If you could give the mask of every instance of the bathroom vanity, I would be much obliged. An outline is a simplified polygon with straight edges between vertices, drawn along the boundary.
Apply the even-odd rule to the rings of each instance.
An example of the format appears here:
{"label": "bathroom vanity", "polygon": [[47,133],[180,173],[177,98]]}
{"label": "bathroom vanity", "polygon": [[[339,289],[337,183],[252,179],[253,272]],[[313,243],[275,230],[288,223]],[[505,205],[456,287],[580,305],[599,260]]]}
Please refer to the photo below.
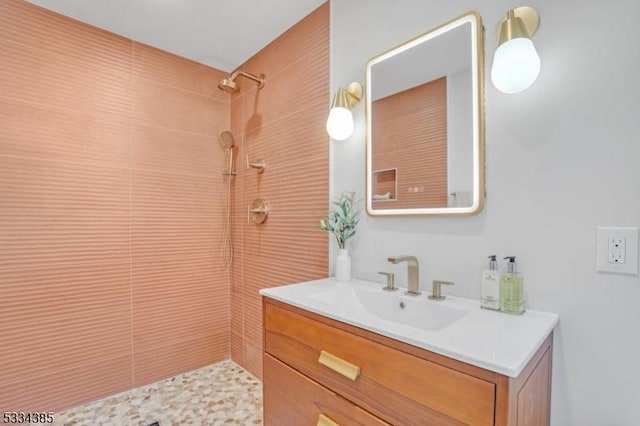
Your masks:
{"label": "bathroom vanity", "polygon": [[264,421],[266,425],[351,425],[545,425],[549,425],[552,343],[552,331],[558,320],[555,314],[530,311],[521,316],[512,316],[480,309],[478,301],[449,297],[442,302],[428,301],[425,294],[419,297],[405,296],[402,292],[383,292],[380,284],[356,280],[346,283],[325,279],[263,290],[264,350]]}

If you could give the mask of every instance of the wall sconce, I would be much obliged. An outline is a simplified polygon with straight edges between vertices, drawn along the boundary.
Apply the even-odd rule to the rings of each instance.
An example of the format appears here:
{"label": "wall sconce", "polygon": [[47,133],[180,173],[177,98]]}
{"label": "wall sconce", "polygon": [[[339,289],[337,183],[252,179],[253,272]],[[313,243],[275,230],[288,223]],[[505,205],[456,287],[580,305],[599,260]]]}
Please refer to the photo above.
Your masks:
{"label": "wall sconce", "polygon": [[362,98],[363,90],[362,86],[356,82],[348,84],[347,89],[339,88],[334,98],[326,125],[326,129],[330,137],[335,140],[342,141],[348,139],[352,134],[354,130],[354,122],[351,110]]}
{"label": "wall sconce", "polygon": [[523,6],[508,11],[507,16],[501,23],[497,48],[495,52],[491,73],[491,78],[495,87],[502,92],[511,94],[523,91],[532,85],[538,77],[540,70],[540,59],[533,43],[530,38],[537,30],[539,23],[539,17],[536,11],[531,7]]}

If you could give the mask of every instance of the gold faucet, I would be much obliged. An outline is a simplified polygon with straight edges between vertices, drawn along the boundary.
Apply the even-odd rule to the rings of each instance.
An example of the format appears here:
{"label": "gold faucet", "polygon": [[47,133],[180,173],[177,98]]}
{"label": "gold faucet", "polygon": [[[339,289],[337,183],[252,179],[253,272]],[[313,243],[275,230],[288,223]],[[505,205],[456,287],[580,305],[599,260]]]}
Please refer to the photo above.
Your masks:
{"label": "gold faucet", "polygon": [[398,290],[395,286],[394,278],[394,274],[389,272],[383,271],[377,273],[386,276],[386,282],[387,280],[386,286],[382,288],[383,290],[388,291],[394,291]]}
{"label": "gold faucet", "polygon": [[408,281],[407,285],[408,289],[404,294],[415,296],[422,294],[419,290],[419,272],[418,261],[415,256],[399,256],[397,257],[389,257],[388,261],[394,264],[403,262],[407,262],[408,270]]}
{"label": "gold faucet", "polygon": [[438,280],[434,280],[432,283],[432,294],[427,298],[434,300],[444,300],[445,298],[446,297],[441,294],[441,285],[454,285],[454,282]]}

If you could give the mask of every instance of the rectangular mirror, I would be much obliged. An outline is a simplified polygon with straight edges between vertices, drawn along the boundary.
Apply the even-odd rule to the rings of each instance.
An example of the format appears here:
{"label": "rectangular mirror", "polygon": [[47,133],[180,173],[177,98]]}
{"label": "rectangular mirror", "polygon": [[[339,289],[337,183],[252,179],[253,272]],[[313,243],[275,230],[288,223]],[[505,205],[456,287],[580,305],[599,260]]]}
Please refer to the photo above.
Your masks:
{"label": "rectangular mirror", "polygon": [[478,213],[482,209],[484,197],[484,138],[483,31],[480,16],[475,12],[468,13],[371,59],[366,67],[367,166],[366,198],[367,212],[371,215],[469,215]]}

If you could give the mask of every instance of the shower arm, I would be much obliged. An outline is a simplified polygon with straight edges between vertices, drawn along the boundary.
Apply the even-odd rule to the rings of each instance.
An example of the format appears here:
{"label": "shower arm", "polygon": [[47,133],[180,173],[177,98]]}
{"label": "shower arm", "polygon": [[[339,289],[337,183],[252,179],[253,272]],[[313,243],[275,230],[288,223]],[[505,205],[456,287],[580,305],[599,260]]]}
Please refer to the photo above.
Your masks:
{"label": "shower arm", "polygon": [[252,80],[258,83],[258,87],[261,88],[264,86],[265,82],[265,75],[263,74],[259,75],[261,76],[256,76],[252,74],[239,70],[235,70],[237,71],[233,72],[230,78],[233,82],[234,81],[236,80],[238,76],[243,76]]}

